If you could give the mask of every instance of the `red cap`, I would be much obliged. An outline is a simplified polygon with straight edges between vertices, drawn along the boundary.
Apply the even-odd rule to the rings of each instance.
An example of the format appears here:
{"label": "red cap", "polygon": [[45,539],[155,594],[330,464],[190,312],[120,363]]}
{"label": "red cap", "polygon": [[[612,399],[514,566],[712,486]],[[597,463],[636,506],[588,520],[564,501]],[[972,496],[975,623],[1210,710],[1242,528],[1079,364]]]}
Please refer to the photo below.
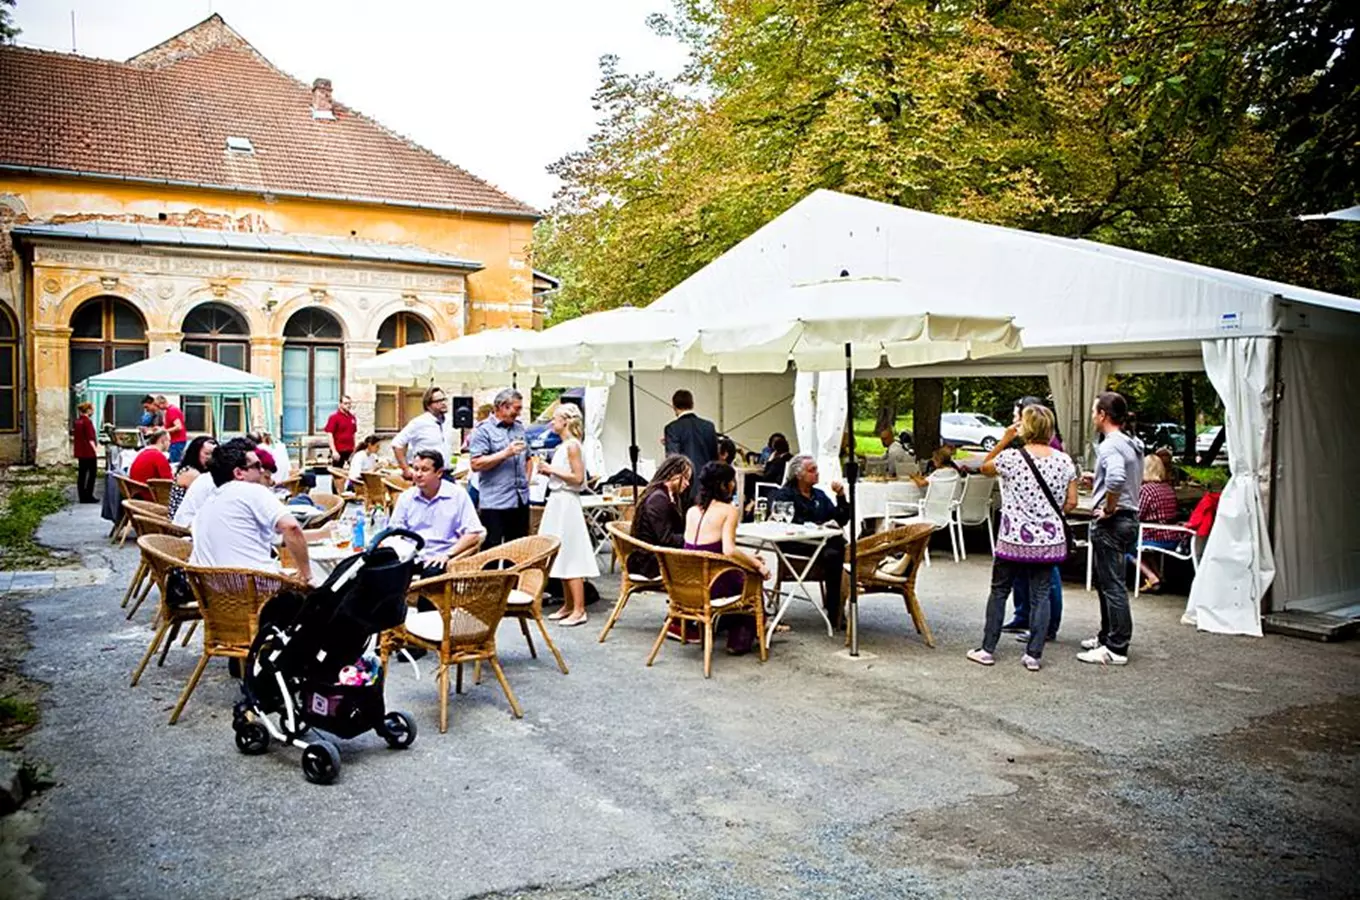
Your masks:
{"label": "red cap", "polygon": [[277,465],[271,453],[268,451],[256,448],[255,452],[259,461],[264,469],[271,473],[277,472]]}

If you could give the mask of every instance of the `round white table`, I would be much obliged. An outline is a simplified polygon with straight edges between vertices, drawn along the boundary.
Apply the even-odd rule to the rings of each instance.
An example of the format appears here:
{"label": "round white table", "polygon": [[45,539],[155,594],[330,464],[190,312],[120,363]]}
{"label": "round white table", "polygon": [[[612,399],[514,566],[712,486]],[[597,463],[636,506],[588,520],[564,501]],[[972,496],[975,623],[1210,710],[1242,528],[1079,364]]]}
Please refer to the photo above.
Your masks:
{"label": "round white table", "polygon": [[[807,524],[789,524],[767,521],[759,523],[744,523],[737,526],[736,540],[738,544],[772,552],[787,571],[793,575],[795,583],[784,596],[773,619],[767,625],[767,644],[793,599],[799,594],[817,610],[824,620],[830,637],[835,635],[831,623],[822,605],[814,600],[805,583],[821,550],[831,538],[845,535],[841,528]],[[795,543],[814,547],[805,559],[801,555],[793,559],[786,555],[782,545]],[[795,565],[799,561],[803,562],[801,566]]]}

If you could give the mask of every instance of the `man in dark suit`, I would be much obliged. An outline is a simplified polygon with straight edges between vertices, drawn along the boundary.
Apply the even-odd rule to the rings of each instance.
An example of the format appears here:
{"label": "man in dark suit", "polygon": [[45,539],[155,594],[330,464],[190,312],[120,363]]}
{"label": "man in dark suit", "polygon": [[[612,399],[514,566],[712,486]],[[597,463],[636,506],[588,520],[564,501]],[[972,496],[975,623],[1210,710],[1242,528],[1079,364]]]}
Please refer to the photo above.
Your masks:
{"label": "man in dark suit", "polygon": [[667,454],[682,454],[690,460],[695,469],[690,488],[690,499],[694,496],[699,474],[706,463],[717,459],[717,432],[713,423],[694,414],[694,401],[691,391],[680,389],[673,394],[672,406],[677,418],[665,426],[663,443]]}

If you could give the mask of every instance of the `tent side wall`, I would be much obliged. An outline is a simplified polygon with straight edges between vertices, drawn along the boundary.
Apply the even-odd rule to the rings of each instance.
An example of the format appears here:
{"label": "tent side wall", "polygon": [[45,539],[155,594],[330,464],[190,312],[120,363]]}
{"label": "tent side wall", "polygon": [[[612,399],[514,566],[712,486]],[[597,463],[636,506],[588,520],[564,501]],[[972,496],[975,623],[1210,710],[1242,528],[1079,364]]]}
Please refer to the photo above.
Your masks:
{"label": "tent side wall", "polygon": [[1279,352],[1281,389],[1277,415],[1277,443],[1273,528],[1277,567],[1271,606],[1274,610],[1335,611],[1360,604],[1360,480],[1356,476],[1351,453],[1360,443],[1360,322],[1360,315],[1313,309],[1303,322],[1287,315]]}
{"label": "tent side wall", "polygon": [[[762,374],[734,375],[668,370],[663,372],[640,372],[635,375],[638,444],[641,458],[658,462],[663,456],[661,439],[665,425],[675,417],[669,403],[674,390],[685,388],[694,394],[697,414],[714,422],[720,433],[726,433],[739,443],[758,451],[772,432],[782,432],[794,442],[793,399],[794,376],[790,373],[776,375]],[[610,391],[603,438],[606,472],[612,474],[628,466],[629,425],[627,375],[622,372]]]}

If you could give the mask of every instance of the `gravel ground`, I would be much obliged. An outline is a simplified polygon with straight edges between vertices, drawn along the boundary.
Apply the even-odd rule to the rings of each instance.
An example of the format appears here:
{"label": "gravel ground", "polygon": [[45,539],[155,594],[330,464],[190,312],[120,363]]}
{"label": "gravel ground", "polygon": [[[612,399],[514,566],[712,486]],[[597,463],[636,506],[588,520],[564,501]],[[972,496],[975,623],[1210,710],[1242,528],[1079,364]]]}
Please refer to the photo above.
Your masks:
{"label": "gravel ground", "polygon": [[427,662],[419,682],[405,664],[392,673],[388,705],[413,712],[422,730],[411,750],[392,753],[374,734],[340,744],[344,769],[337,785],[316,788],[302,780],[296,749],[245,758],[233,750],[229,715],[234,690],[223,665],[212,665],[177,727],[164,722],[195,661],[196,646],[177,648],[133,690],[126,679],[149,638],[149,611],[126,623],[116,605],[136,563],[135,549],[102,550],[105,527],[92,507],[75,507],[48,519],[39,537],[57,547],[98,551],[113,571],[106,584],[23,595],[33,620],[27,673],[47,683],[43,726],[28,739],[28,751],[51,763],[60,785],[42,796],[37,870],[55,897],[331,898],[540,897],[1328,896],[1353,895],[1360,834],[1360,646],[1204,636],[1178,624],[1183,597],[1144,597],[1135,606],[1135,656],[1126,669],[1093,669],[1072,659],[1098,618],[1094,596],[1069,583],[1063,635],[1038,675],[1019,667],[1020,644],[1003,642],[998,666],[983,670],[962,657],[978,641],[988,561],[953,564],[943,552],[923,575],[919,592],[939,645],[925,649],[892,597],[865,600],[861,660],[849,660],[804,604],[765,664],[718,655],[706,681],[697,649],[667,643],[653,669],[642,664],[660,621],[658,600],[637,597],[606,645],[595,642],[607,610],[596,607],[586,628],[553,630],[573,671],[564,678],[546,657],[531,661],[515,625],[500,634],[506,671],[527,713],[514,721],[492,679],[453,700],[449,734],[437,733],[437,698]]}

